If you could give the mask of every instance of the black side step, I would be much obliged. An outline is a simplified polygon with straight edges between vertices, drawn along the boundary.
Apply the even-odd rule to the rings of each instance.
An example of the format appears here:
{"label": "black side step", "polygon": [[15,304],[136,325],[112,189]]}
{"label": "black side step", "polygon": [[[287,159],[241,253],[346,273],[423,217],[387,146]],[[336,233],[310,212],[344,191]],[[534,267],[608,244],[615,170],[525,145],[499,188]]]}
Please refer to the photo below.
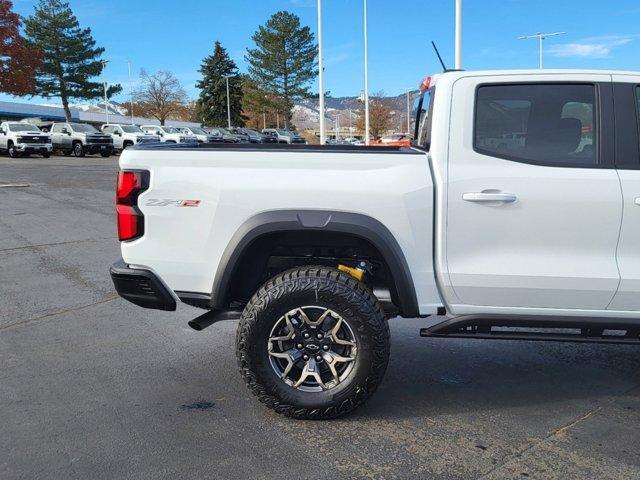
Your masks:
{"label": "black side step", "polygon": [[503,317],[491,318],[472,316],[463,316],[448,319],[435,325],[420,330],[420,336],[435,338],[462,338],[485,339],[547,341],[625,344],[640,344],[640,321],[633,319],[615,319],[564,317]]}

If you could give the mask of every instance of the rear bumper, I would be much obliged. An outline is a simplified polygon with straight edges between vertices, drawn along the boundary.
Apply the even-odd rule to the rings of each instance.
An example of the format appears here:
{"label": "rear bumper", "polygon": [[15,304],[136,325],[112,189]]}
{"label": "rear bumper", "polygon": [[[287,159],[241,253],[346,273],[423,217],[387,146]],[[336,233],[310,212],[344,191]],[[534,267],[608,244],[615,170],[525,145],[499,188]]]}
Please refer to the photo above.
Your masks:
{"label": "rear bumper", "polygon": [[121,258],[110,267],[110,274],[116,290],[121,297],[143,308],[156,309],[170,311],[176,310],[176,303],[174,297],[158,277],[152,272],[147,270],[130,268]]}

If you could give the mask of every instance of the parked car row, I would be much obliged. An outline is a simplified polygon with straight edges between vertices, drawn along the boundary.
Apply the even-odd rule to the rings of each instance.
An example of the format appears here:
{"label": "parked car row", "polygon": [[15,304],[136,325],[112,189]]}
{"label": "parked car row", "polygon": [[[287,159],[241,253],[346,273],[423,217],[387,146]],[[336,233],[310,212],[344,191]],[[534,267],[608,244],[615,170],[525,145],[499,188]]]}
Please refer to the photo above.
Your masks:
{"label": "parked car row", "polygon": [[103,124],[99,130],[89,124],[73,122],[55,122],[39,128],[34,124],[24,121],[8,122],[0,123],[0,151],[6,152],[13,158],[37,153],[47,159],[55,151],[79,157],[92,154],[99,154],[106,157],[140,143],[174,143],[178,144],[229,143],[262,144],[270,143],[293,144],[306,144],[305,138],[295,132],[284,129],[264,129],[260,131],[249,128],[223,128],[181,127],[150,125]]}

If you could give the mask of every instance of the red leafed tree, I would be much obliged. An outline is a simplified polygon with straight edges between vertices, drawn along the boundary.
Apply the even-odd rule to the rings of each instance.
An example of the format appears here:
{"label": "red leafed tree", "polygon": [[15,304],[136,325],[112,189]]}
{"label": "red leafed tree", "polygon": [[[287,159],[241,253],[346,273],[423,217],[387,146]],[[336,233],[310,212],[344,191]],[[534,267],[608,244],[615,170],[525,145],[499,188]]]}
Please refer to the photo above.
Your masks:
{"label": "red leafed tree", "polygon": [[41,56],[39,50],[31,48],[27,45],[25,39],[20,35],[21,17],[12,10],[13,5],[11,0],[0,0],[0,92],[16,95],[27,95],[33,93],[35,86],[35,71],[40,62]]}

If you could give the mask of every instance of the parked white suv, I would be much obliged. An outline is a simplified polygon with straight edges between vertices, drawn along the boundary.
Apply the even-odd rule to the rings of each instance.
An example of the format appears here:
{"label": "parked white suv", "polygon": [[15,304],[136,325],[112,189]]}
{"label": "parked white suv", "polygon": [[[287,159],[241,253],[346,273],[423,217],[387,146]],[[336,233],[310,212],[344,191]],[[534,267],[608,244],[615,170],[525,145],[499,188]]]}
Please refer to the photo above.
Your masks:
{"label": "parked white suv", "polygon": [[157,135],[152,135],[148,134],[139,127],[135,125],[106,124],[101,126],[101,131],[112,136],[115,150],[123,150],[130,146],[140,143],[144,143],[159,142],[161,138]]}
{"label": "parked white suv", "polygon": [[[232,145],[216,149],[187,148],[167,154],[162,147],[125,151],[120,159],[117,205],[122,260],[110,270],[119,295],[146,308],[174,310],[178,300],[210,310],[189,323],[198,331],[222,319],[239,318],[235,349],[242,377],[259,400],[279,413],[305,419],[331,418],[353,410],[377,390],[388,364],[390,345],[388,319],[440,316],[423,325],[420,335],[432,338],[535,340],[640,344],[640,88],[640,72],[529,70],[521,71],[450,71],[424,81],[417,101],[413,147],[303,146],[261,150]],[[493,139],[523,136],[504,149]]]}
{"label": "parked white suv", "polygon": [[48,158],[52,151],[51,136],[47,133],[41,131],[34,125],[24,122],[2,122],[0,125],[0,150],[7,151],[11,157],[17,157],[33,153],[42,155],[43,157]]}
{"label": "parked white suv", "polygon": [[193,135],[184,134],[177,128],[168,126],[148,125],[144,125],[140,128],[148,134],[158,136],[161,142],[172,143],[197,143],[198,139]]}

